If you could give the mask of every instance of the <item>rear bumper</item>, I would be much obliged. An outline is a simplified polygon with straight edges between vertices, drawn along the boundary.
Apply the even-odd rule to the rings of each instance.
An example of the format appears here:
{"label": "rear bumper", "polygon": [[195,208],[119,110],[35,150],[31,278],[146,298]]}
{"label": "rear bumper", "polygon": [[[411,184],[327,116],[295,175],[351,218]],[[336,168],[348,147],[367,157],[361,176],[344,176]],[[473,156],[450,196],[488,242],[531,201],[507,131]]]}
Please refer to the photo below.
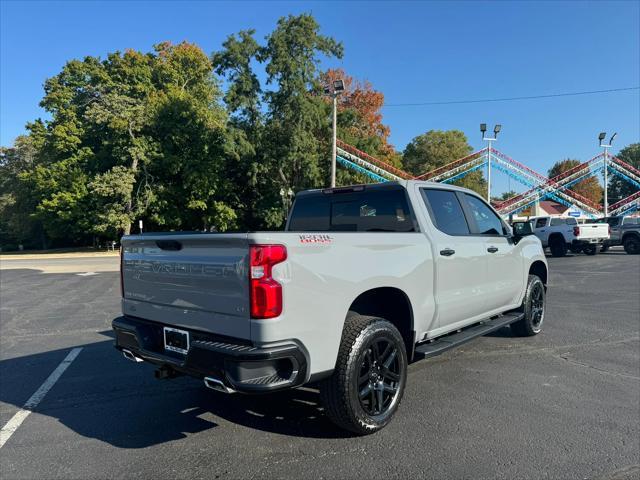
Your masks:
{"label": "rear bumper", "polygon": [[594,244],[599,245],[597,244],[602,244],[608,240],[601,238],[592,238],[590,239],[575,239],[572,241],[572,245],[579,246]]}
{"label": "rear bumper", "polygon": [[262,393],[295,387],[305,382],[307,376],[308,362],[303,349],[295,343],[266,348],[257,347],[244,340],[221,337],[190,330],[190,348],[186,355],[166,351],[164,347],[163,324],[127,316],[122,316],[113,320],[112,325],[116,336],[115,349],[127,351],[147,362],[198,378],[212,377],[219,380],[230,389],[244,393]]}

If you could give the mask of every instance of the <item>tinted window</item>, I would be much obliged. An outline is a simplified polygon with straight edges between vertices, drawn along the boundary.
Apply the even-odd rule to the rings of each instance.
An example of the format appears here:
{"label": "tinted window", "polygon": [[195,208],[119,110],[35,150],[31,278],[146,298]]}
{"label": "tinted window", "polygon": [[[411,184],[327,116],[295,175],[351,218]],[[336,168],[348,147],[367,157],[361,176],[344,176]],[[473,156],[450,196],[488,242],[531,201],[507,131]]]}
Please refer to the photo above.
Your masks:
{"label": "tinted window", "polygon": [[619,225],[620,221],[620,217],[603,217],[592,221],[591,223],[606,223],[610,225],[611,226],[615,226]]}
{"label": "tinted window", "polygon": [[455,193],[451,191],[432,189],[423,189],[422,191],[429,204],[433,222],[438,229],[443,232],[452,235],[462,235],[470,233],[462,208]]}
{"label": "tinted window", "polygon": [[550,226],[569,225],[577,225],[578,221],[574,218],[573,217],[565,218],[553,217],[550,222]]}
{"label": "tinted window", "polygon": [[638,223],[638,218],[636,217],[625,217],[623,223],[625,225],[637,225]]}
{"label": "tinted window", "polygon": [[465,194],[465,199],[478,228],[479,234],[492,235],[501,235],[505,234],[504,228],[500,218],[492,211],[488,205],[478,198],[469,194]]}
{"label": "tinted window", "polygon": [[352,232],[356,231],[379,232],[414,232],[414,225],[403,187],[396,188],[374,188],[356,192],[325,194],[321,193],[300,196],[295,202],[288,227],[289,231],[341,231]]}
{"label": "tinted window", "polygon": [[541,228],[546,226],[547,219],[545,218],[541,218],[537,219],[535,224],[535,228]]}

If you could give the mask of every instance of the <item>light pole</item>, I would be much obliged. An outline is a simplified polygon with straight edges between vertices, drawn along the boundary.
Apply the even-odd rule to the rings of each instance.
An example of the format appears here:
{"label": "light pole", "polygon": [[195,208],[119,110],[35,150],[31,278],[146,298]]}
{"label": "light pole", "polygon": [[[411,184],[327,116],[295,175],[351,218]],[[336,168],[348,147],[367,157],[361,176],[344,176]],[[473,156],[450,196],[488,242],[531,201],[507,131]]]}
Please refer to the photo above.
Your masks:
{"label": "light pole", "polygon": [[497,140],[497,135],[501,129],[501,124],[496,124],[493,131],[495,136],[491,137],[486,136],[486,124],[482,123],[480,126],[480,130],[482,134],[482,140],[487,141],[488,145],[487,150],[487,200],[490,204],[491,200],[491,151],[492,147],[491,146],[492,142]]}
{"label": "light pole", "polygon": [[338,79],[333,81],[331,85],[326,86],[324,90],[325,95],[328,95],[332,97],[333,108],[332,115],[332,148],[331,171],[330,187],[334,189],[336,182],[336,168],[337,146],[337,98],[340,93],[344,91],[344,83],[342,79]]}
{"label": "light pole", "polygon": [[617,134],[618,133],[614,133],[610,138],[608,144],[604,144],[603,142],[606,136],[606,132],[601,132],[598,137],[600,147],[603,147],[604,153],[604,216],[607,217],[608,215],[608,150],[612,145],[612,143]]}

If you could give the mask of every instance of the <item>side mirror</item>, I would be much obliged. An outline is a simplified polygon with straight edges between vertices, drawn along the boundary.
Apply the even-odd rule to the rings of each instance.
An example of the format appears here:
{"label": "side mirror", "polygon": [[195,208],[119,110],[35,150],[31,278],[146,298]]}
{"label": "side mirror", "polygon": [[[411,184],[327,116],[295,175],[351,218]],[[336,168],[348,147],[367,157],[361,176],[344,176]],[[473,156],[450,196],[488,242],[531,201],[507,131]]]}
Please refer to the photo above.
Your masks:
{"label": "side mirror", "polygon": [[518,243],[524,236],[533,235],[533,229],[530,221],[516,221],[512,223],[513,235],[514,243]]}

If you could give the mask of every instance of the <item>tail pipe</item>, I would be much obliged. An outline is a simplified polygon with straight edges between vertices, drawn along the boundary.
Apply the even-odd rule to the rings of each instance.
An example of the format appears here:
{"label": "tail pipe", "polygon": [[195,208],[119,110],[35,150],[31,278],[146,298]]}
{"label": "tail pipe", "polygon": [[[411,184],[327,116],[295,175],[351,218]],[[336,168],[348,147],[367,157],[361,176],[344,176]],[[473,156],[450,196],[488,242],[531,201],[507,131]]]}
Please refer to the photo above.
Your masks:
{"label": "tail pipe", "polygon": [[122,349],[123,356],[127,359],[136,363],[143,362],[143,359],[139,357],[134,354],[129,350],[125,349]]}
{"label": "tail pipe", "polygon": [[221,380],[211,377],[204,377],[204,383],[207,388],[218,391],[224,393],[230,394],[236,391],[227,387]]}

